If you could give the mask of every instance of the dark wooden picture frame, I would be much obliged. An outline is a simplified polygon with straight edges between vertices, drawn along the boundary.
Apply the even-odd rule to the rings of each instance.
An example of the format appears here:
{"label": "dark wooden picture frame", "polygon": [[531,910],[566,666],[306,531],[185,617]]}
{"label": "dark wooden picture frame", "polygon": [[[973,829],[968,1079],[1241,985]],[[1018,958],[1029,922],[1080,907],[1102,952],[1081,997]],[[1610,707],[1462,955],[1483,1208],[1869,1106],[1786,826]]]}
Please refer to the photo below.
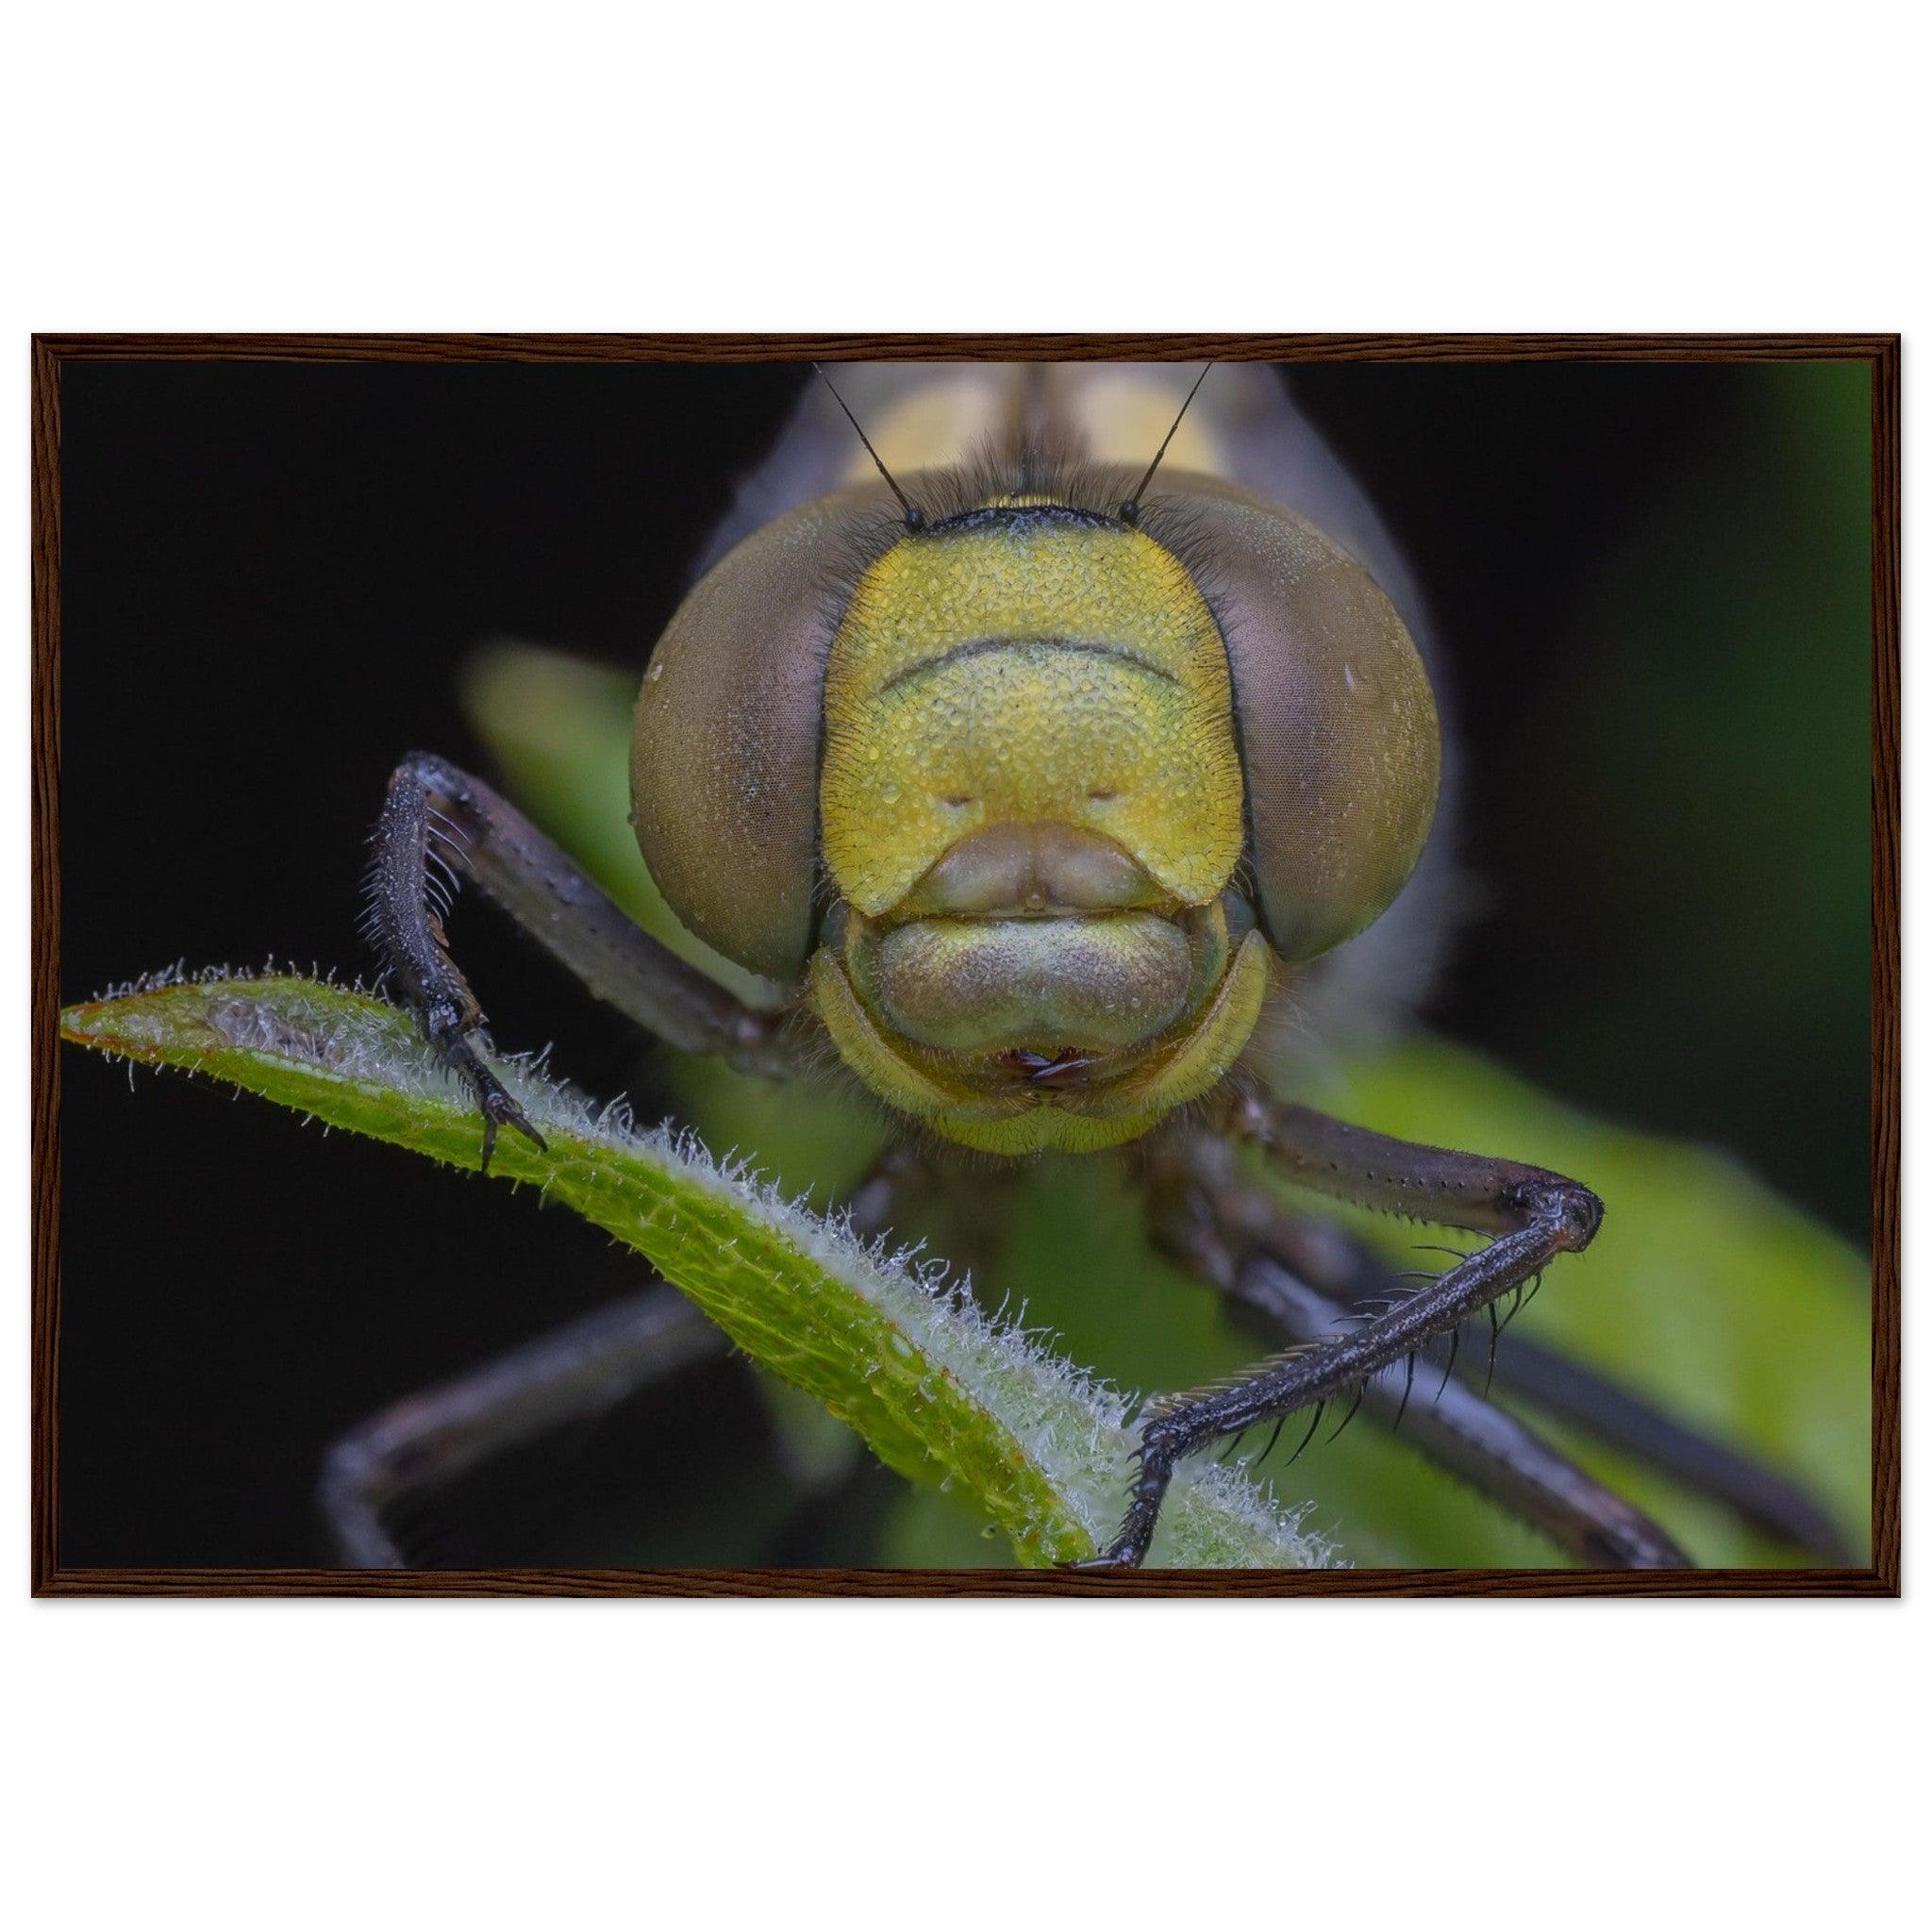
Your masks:
{"label": "dark wooden picture frame", "polygon": [[[1900,877],[1901,348],[1897,335],[1081,337],[655,336],[39,336],[32,346],[32,1589],[37,1595],[1491,1595],[1889,1596],[1900,1593]],[[79,1568],[60,1565],[60,1108],[59,1053],[61,675],[61,384],[66,366],[88,361],[501,362],[753,361],[810,358],[1254,359],[1284,362],[1843,361],[1868,364],[1872,378],[1872,1566],[1861,1570],[1147,1572],[1106,1576],[1016,1571],[441,1570],[381,1573],[314,1569]]]}

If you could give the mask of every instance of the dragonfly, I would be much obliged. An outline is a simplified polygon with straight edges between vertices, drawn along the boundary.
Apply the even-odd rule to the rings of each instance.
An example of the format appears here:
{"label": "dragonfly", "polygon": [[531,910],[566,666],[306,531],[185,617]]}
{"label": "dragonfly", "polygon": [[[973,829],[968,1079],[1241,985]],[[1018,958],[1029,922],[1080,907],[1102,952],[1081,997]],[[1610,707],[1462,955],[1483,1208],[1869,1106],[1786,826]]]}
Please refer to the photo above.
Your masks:
{"label": "dragonfly", "polygon": [[[1499,1384],[1789,1541],[1835,1555],[1831,1522],[1798,1484],[1572,1358],[1500,1336],[1508,1313],[1589,1251],[1606,1209],[1588,1183],[1506,1152],[1416,1144],[1312,1108],[1298,1093],[1307,1068],[1412,1024],[1457,935],[1460,768],[1427,601],[1374,507],[1266,365],[896,363],[819,370],[768,458],[741,485],[642,674],[631,751],[631,824],[653,878],[684,928],[741,972],[729,986],[644,932],[505,795],[430,751],[395,768],[379,819],[365,918],[390,989],[476,1103],[483,1166],[503,1131],[542,1142],[500,1075],[483,1005],[456,959],[449,926],[458,889],[475,886],[591,990],[663,1042],[780,1083],[836,1072],[895,1124],[894,1143],[852,1195],[861,1226],[904,1226],[922,1194],[994,1186],[1047,1154],[1121,1162],[1142,1191],[1158,1245],[1268,1337],[1268,1353],[1241,1374],[1149,1400],[1117,1533],[1086,1565],[1118,1571],[1143,1563],[1176,1465],[1266,1430],[1267,1450],[1366,1415],[1591,1565],[1673,1569],[1690,1560],[1666,1531],[1495,1398]],[[647,1295],[373,1419],[330,1452],[322,1494],[347,1561],[400,1561],[386,1518],[401,1495],[684,1363],[703,1343],[694,1317]],[[1463,1232],[1440,1267],[1399,1274],[1360,1238],[1271,1186]]]}

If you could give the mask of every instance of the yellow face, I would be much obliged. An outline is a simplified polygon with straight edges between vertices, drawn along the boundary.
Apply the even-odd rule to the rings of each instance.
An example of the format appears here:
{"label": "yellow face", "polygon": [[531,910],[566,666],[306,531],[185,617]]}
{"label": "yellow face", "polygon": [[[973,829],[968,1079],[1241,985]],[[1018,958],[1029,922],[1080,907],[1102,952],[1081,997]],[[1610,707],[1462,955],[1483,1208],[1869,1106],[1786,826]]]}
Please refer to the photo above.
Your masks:
{"label": "yellow face", "polygon": [[[1141,472],[1120,465],[1070,483],[1087,500],[998,495],[928,526],[896,525],[886,487],[857,484],[795,507],[739,543],[693,588],[658,645],[640,693],[632,752],[633,822],[643,856],[672,908],[699,940],[777,986],[798,986],[849,1067],[891,1106],[958,1141],[1003,1154],[1098,1148],[1132,1139],[1222,1080],[1250,1040],[1275,973],[1298,974],[1374,923],[1410,877],[1433,820],[1441,750],[1427,672],[1395,608],[1355,558],[1299,513],[1206,474],[1169,469],[1157,500],[1132,520],[1108,514]],[[962,471],[914,477],[915,495],[961,502]]]}
{"label": "yellow face", "polygon": [[957,1141],[997,1153],[1097,1148],[1133,1138],[1220,1080],[1248,1040],[1267,989],[1269,950],[1226,891],[1243,851],[1243,788],[1226,646],[1212,613],[1181,563],[1137,528],[1020,497],[907,536],[867,570],[835,636],[825,672],[819,811],[824,858],[840,901],[809,966],[810,997],[843,1059],[883,1098]]}

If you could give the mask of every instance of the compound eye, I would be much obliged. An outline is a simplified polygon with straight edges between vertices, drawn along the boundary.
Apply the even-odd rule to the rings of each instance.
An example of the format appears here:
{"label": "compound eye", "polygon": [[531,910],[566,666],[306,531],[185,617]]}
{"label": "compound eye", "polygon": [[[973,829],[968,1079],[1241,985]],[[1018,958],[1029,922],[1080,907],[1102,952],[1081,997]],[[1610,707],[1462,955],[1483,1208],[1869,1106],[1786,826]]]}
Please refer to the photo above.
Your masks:
{"label": "compound eye", "polygon": [[693,587],[656,646],[640,691],[631,752],[632,822],[644,859],[672,910],[689,929],[723,955],[766,977],[790,982],[802,972],[810,949],[817,846],[818,771],[824,670],[832,640],[858,577],[905,529],[882,484],[836,491],[781,516],[733,549]]}
{"label": "compound eye", "polygon": [[1224,487],[1209,486],[1187,496],[1184,556],[1196,573],[1227,641],[1247,794],[1257,910],[1274,949],[1287,960],[1311,959],[1364,929],[1391,904],[1416,866],[1434,818],[1441,766],[1439,723],[1429,680],[1417,649],[1390,601],[1356,561],[1316,527],[1285,508]]}

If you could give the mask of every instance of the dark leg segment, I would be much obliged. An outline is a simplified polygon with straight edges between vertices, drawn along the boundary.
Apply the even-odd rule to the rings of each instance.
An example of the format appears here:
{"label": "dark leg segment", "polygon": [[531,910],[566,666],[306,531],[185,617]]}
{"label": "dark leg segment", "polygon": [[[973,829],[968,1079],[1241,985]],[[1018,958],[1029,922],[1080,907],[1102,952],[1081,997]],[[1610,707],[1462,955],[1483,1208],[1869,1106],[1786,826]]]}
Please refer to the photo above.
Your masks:
{"label": "dark leg segment", "polygon": [[[1588,1567],[1649,1569],[1690,1567],[1690,1559],[1660,1526],[1466,1383],[1425,1363],[1414,1368],[1394,1363],[1377,1372],[1361,1389],[1364,1409],[1412,1440],[1424,1455],[1531,1526]],[[1233,1293],[1252,1308],[1268,1311],[1278,1330],[1312,1343],[1333,1334],[1347,1316],[1271,1257],[1254,1256],[1241,1264]],[[1411,1379],[1428,1377],[1420,1388]]]}
{"label": "dark leg segment", "polygon": [[1496,1233],[1493,1241],[1430,1283],[1349,1331],[1291,1351],[1222,1385],[1164,1399],[1150,1410],[1142,1428],[1139,1472],[1120,1532],[1093,1567],[1134,1567],[1143,1560],[1174,1468],[1180,1459],[1216,1440],[1354,1391],[1541,1273],[1557,1255],[1586,1248],[1601,1223],[1602,1204],[1582,1185],[1541,1169],[1393,1141],[1303,1108],[1249,1097],[1240,1102],[1233,1125],[1238,1134],[1261,1144],[1295,1180],[1341,1198],[1458,1227]]}
{"label": "dark leg segment", "polygon": [[1524,1338],[1512,1335],[1497,1357],[1495,1381],[1549,1415],[1571,1422],[1662,1474],[1727,1506],[1739,1518],[1771,1537],[1796,1545],[1830,1564],[1850,1567],[1857,1560],[1824,1506],[1801,1483],[1683,1423],[1586,1365]]}
{"label": "dark leg segment", "polygon": [[[356,1568],[405,1568],[405,1556],[386,1519],[394,1509],[525,1441],[599,1414],[727,1348],[726,1337],[678,1292],[661,1282],[493,1358],[471,1373],[414,1393],[366,1420],[330,1446],[318,1485],[318,1500],[342,1564]],[[836,1536],[852,1547],[852,1523],[841,1520],[841,1498],[862,1513],[876,1504],[879,1464],[859,1454],[849,1470],[791,1469],[790,1478],[805,1496],[802,1517],[785,1532],[791,1560]],[[926,1177],[917,1155],[900,1145],[889,1148],[858,1185],[848,1202],[858,1232],[870,1236],[892,1224],[905,1187]]]}
{"label": "dark leg segment", "polygon": [[484,1114],[484,1164],[487,1168],[499,1125],[508,1124],[543,1144],[485,1059],[491,1049],[481,1008],[449,951],[444,921],[460,876],[468,876],[594,992],[671,1044],[688,1052],[722,1055],[746,1071],[773,1074],[789,1069],[777,1018],[746,1007],[635,925],[566,855],[489,786],[433,755],[414,753],[394,771],[375,836],[367,924],[399,994],[417,1015],[431,1044],[474,1091]]}
{"label": "dark leg segment", "polygon": [[[1479,1325],[1456,1373],[1487,1393],[1491,1387],[1521,1397],[1547,1415],[1574,1424],[1679,1484],[1713,1498],[1753,1527],[1834,1564],[1849,1565],[1856,1559],[1825,1507],[1803,1485],[1754,1457],[1690,1426],[1607,1375],[1513,1331],[1502,1347]],[[1329,1302],[1357,1316],[1404,1291],[1381,1258],[1334,1224],[1289,1219],[1269,1197],[1238,1182],[1224,1145],[1197,1136],[1187,1151],[1188,1168],[1211,1194],[1218,1215]],[[1291,1331],[1283,1340],[1312,1339]]]}
{"label": "dark leg segment", "polygon": [[[1365,1415],[1403,1433],[1423,1453],[1589,1566],[1622,1568],[1679,1568],[1689,1561],[1660,1527],[1448,1370],[1433,1363],[1391,1365],[1369,1378],[1358,1392]],[[1335,1291],[1338,1275],[1344,1291],[1358,1287],[1347,1237],[1330,1226],[1293,1223],[1258,1191],[1241,1183],[1227,1144],[1201,1135],[1183,1145],[1165,1196],[1161,1242],[1182,1264],[1223,1292],[1262,1333],[1277,1342],[1317,1343],[1343,1330],[1351,1316],[1350,1298]]]}
{"label": "dark leg segment", "polygon": [[411,1395],[363,1423],[330,1447],[317,1492],[342,1562],[353,1568],[403,1568],[403,1554],[385,1524],[385,1511],[412,1495],[449,1481],[491,1457],[562,1424],[602,1412],[649,1384],[664,1380],[691,1362],[724,1353],[725,1337],[674,1289],[660,1284],[569,1324],[460,1377]]}

